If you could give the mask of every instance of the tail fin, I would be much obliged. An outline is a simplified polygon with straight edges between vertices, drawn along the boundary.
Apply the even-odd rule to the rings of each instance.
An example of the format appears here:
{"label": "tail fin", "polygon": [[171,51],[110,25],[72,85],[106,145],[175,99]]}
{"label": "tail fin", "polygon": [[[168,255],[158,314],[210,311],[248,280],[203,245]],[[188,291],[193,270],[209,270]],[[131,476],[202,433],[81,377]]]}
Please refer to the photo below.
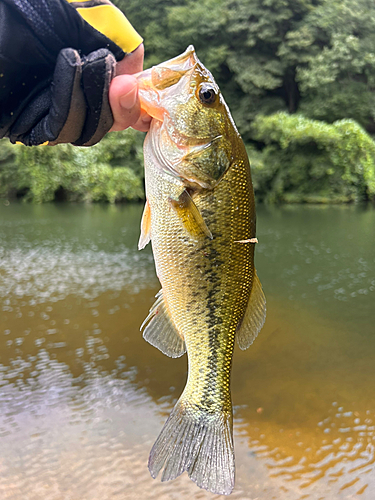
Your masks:
{"label": "tail fin", "polygon": [[225,413],[214,415],[200,412],[187,406],[180,400],[176,405],[164,426],[151,451],[148,464],[150,472],[154,479],[164,467],[161,480],[166,481],[174,479],[184,472],[188,472],[190,478],[200,487],[213,493],[229,495],[232,491],[234,486],[234,473],[235,469],[232,430],[232,415]]}

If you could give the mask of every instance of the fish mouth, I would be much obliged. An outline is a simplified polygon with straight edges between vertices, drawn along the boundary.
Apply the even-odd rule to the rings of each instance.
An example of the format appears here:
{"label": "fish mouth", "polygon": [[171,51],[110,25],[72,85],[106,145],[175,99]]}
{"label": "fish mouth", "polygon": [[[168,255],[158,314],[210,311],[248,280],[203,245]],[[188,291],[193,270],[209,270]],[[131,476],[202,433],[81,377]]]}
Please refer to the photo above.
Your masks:
{"label": "fish mouth", "polygon": [[179,105],[184,104],[182,96],[186,94],[186,100],[191,98],[190,92],[186,92],[186,80],[181,83],[181,79],[189,74],[193,73],[197,66],[201,64],[198,59],[193,45],[189,45],[185,52],[169,60],[134,75],[138,82],[138,93],[142,109],[154,119],[164,123],[168,130],[170,138],[178,147],[182,146],[187,147],[203,146],[207,147],[210,142],[216,139],[209,136],[197,138],[186,135],[180,132],[176,132],[169,112],[163,102],[171,100],[170,88],[174,87],[174,93],[179,96]]}
{"label": "fish mouth", "polygon": [[141,108],[147,112],[153,118],[162,121],[166,112],[161,103],[164,99],[170,87],[178,85],[183,77],[188,73],[193,72],[199,62],[195,52],[194,46],[190,45],[183,54],[134,75],[138,82],[138,92],[141,103]]}
{"label": "fish mouth", "polygon": [[[146,80],[153,79],[153,83],[157,85],[161,83],[157,77],[169,75],[164,71],[174,71],[178,74],[182,75],[196,66],[199,61],[196,55],[195,49],[193,45],[189,45],[185,52],[169,60],[135,74],[134,75],[138,80],[141,83]],[[173,76],[171,72],[169,76]],[[160,70],[161,74],[157,72]]]}

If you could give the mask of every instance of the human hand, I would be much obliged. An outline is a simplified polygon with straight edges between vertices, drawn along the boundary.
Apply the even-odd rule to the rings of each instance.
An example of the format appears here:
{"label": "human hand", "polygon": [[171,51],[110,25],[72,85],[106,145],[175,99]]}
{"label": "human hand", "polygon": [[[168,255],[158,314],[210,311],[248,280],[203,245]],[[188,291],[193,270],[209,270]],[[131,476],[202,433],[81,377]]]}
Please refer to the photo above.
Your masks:
{"label": "human hand", "polygon": [[142,43],[135,51],[123,58],[123,60],[116,64],[116,75],[111,82],[109,90],[109,100],[114,120],[113,126],[109,131],[119,131],[131,127],[137,130],[146,131],[149,129],[151,118],[145,111],[141,109],[138,93],[138,83],[133,74],[140,72],[143,68],[144,48]]}

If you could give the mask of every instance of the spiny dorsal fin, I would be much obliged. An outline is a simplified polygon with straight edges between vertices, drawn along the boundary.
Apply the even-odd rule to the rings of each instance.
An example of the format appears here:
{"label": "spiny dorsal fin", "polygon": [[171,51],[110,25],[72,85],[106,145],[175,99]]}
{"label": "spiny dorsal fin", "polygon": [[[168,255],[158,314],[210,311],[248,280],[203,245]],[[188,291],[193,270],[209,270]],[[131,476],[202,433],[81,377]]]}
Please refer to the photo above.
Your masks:
{"label": "spiny dorsal fin", "polygon": [[157,299],[150,310],[149,314],[141,326],[141,332],[144,327],[143,335],[144,339],[152,345],[156,347],[162,352],[168,356],[174,358],[182,356],[186,352],[186,348],[184,340],[180,335],[172,321],[163,297],[162,290],[156,295]]}
{"label": "spiny dorsal fin", "polygon": [[148,200],[146,200],[146,201],[141,221],[141,233],[138,245],[138,250],[142,249],[150,242],[151,238],[151,211],[150,206]]}
{"label": "spiny dorsal fin", "polygon": [[171,205],[176,212],[182,223],[185,229],[192,238],[196,240],[206,237],[213,238],[211,233],[204,220],[200,212],[188,192],[184,190],[177,200],[170,198],[169,201]]}
{"label": "spiny dorsal fin", "polygon": [[243,350],[247,349],[254,341],[264,324],[266,316],[266,301],[260,281],[255,270],[254,275],[253,284],[248,304],[242,321],[237,330],[236,336],[239,347]]}

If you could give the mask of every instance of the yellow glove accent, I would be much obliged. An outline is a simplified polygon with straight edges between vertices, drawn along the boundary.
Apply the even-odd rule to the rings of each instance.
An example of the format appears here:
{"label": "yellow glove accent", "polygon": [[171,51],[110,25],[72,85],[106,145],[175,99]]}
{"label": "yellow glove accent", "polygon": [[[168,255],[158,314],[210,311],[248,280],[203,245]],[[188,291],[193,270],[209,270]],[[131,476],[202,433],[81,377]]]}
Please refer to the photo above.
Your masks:
{"label": "yellow glove accent", "polygon": [[66,0],[73,4],[82,18],[98,31],[110,39],[120,47],[127,53],[133,52],[143,41],[142,37],[138,34],[122,12],[116,6],[105,0],[100,5],[101,1],[83,0],[79,1],[73,0]]}
{"label": "yellow glove accent", "polygon": [[[49,145],[49,141],[47,141],[43,143],[38,145],[38,147],[40,146],[44,146]],[[18,141],[16,141],[15,144],[20,145],[25,145],[22,142]]]}

